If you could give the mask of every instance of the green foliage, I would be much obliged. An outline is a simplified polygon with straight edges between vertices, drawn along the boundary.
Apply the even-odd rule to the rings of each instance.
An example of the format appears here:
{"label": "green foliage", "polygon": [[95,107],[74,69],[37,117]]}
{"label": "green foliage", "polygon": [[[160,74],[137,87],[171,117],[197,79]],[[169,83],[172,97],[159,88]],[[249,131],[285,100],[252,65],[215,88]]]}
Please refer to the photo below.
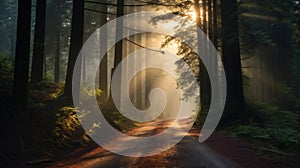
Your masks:
{"label": "green foliage", "polygon": [[252,124],[248,125],[239,126],[234,130],[234,134],[239,137],[246,138],[252,140],[259,140],[264,142],[267,143],[275,148],[277,148],[283,150],[295,150],[300,149],[300,133],[296,129],[288,128],[276,128],[278,127],[272,128],[262,128],[258,126],[255,124]]}
{"label": "green foliage", "polygon": [[266,105],[259,104],[257,105],[250,105],[249,111],[252,112],[252,116],[250,119],[249,124],[241,125],[235,127],[233,133],[236,136],[248,139],[248,140],[259,141],[272,147],[281,150],[290,150],[295,151],[300,149],[300,142],[299,119],[299,115],[295,114],[294,112],[286,111],[279,110],[279,108]]}
{"label": "green foliage", "polygon": [[284,129],[293,128],[297,128],[299,125],[299,121],[298,123],[299,118],[300,117],[296,114],[292,112],[288,111],[278,111],[274,113],[270,113],[267,120],[265,124],[267,128],[277,128],[279,127]]}
{"label": "green foliage", "polygon": [[81,87],[82,91],[80,96],[82,101],[89,101],[89,100],[94,98],[94,96],[96,97],[98,104],[99,107],[95,107],[95,108],[99,108],[100,106],[101,112],[102,112],[104,116],[111,125],[117,129],[124,132],[131,128],[135,125],[135,122],[127,118],[122,114],[118,111],[114,105],[114,103],[108,100],[107,99],[107,98],[102,96],[102,92],[99,88],[93,89],[82,88]]}
{"label": "green foliage", "polygon": [[114,103],[110,101],[106,101],[106,100],[100,97],[99,99],[98,97],[98,103],[100,106],[101,111],[106,119],[114,128],[124,132],[128,131],[131,128],[135,126],[136,122],[133,121],[129,119],[119,112],[114,105]]}
{"label": "green foliage", "polygon": [[53,101],[57,99],[63,92],[64,84],[62,83],[57,84],[46,81],[43,81],[33,86],[31,86],[30,91],[29,97],[33,102],[37,102],[45,104],[50,101]]}
{"label": "green foliage", "polygon": [[275,93],[274,105],[278,106],[280,109],[291,110],[296,110],[297,100],[296,94],[293,88],[289,86],[288,85],[286,82],[281,82],[283,83],[277,83],[279,84],[275,85]]}
{"label": "green foliage", "polygon": [[43,81],[33,86],[33,84],[30,89],[29,95],[30,99],[30,114],[29,114],[32,118],[32,122],[37,124],[33,129],[37,131],[35,132],[40,132],[40,134],[31,136],[37,136],[40,141],[47,143],[52,147],[65,148],[71,148],[74,146],[85,143],[89,140],[86,135],[80,124],[76,114],[75,108],[71,105],[69,101],[61,96],[63,92],[64,84],[62,83],[54,83]]}
{"label": "green foliage", "polygon": [[268,140],[270,137],[266,130],[259,127],[258,124],[254,123],[250,123],[249,125],[245,125],[239,126],[235,129],[235,135],[239,136],[240,137],[244,137],[248,139],[257,139]]}
{"label": "green foliage", "polygon": [[58,112],[56,113],[56,117],[57,117],[55,129],[53,131],[56,137],[58,143],[60,143],[60,144],[65,142],[67,143],[71,143],[75,141],[88,141],[88,139],[83,130],[81,127],[80,123],[76,114],[76,109],[73,107],[69,107],[65,106],[65,107],[60,108]]}

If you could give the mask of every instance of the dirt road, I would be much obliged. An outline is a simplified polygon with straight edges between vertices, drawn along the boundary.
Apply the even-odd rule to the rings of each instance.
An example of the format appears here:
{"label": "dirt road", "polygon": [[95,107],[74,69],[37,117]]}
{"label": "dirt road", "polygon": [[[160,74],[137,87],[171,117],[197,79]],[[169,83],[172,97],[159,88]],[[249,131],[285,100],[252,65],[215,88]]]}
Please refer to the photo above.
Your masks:
{"label": "dirt road", "polygon": [[[224,157],[218,154],[211,149],[206,145],[197,141],[196,137],[189,135],[184,138],[181,142],[172,147],[168,150],[159,154],[153,156],[145,157],[127,157],[118,155],[110,152],[106,150],[101,147],[95,145],[87,147],[85,150],[81,151],[75,152],[66,159],[56,162],[48,167],[66,167],[73,168],[77,167],[90,168],[113,167],[181,167],[214,168],[229,168],[240,167],[235,163]],[[152,134],[156,134],[166,128],[170,123],[164,122],[151,122],[138,127],[127,134],[138,136],[148,136]]]}

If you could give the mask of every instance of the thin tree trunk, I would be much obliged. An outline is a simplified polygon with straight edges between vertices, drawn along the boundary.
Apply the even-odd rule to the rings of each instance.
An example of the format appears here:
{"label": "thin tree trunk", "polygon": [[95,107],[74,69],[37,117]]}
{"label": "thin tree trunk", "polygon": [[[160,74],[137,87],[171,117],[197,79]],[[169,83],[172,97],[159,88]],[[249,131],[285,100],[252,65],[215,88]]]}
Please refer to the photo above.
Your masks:
{"label": "thin tree trunk", "polygon": [[45,45],[45,24],[46,16],[46,1],[44,0],[37,0],[36,5],[36,12],[35,29],[34,44],[32,61],[31,76],[31,83],[33,83],[34,84],[43,80],[43,60],[45,55],[44,51]]}
{"label": "thin tree trunk", "polygon": [[[72,25],[71,30],[71,36],[70,49],[68,61],[68,65],[66,78],[66,82],[64,90],[64,96],[68,98],[72,98],[72,80],[74,67],[79,53],[83,43],[83,38],[84,18],[84,0],[74,0],[73,3]],[[80,88],[80,78],[81,74],[77,74],[76,80],[78,88],[74,88],[79,90]],[[79,97],[79,94],[74,96]]]}
{"label": "thin tree trunk", "polygon": [[17,111],[19,112],[23,110],[26,108],[27,102],[28,89],[29,69],[30,44],[31,19],[31,0],[19,0],[18,3],[18,12],[17,29],[16,52],[15,60],[14,77],[13,96]]}
{"label": "thin tree trunk", "polygon": [[56,29],[55,36],[55,45],[54,43],[55,48],[55,52],[54,69],[54,81],[55,83],[59,83],[60,81],[60,56],[61,52],[60,49],[61,41],[60,37],[61,35],[60,31],[61,27],[61,5],[62,1],[58,0],[56,0],[55,5],[56,9],[55,13],[56,12],[55,16],[56,20],[56,24],[55,29]]}
{"label": "thin tree trunk", "polygon": [[54,81],[55,83],[59,83],[60,79],[60,34],[59,29],[56,34],[56,43],[55,41],[56,45],[55,43],[56,47],[55,60],[54,75]]}
{"label": "thin tree trunk", "polygon": [[202,0],[202,13],[203,19],[202,17],[203,21],[203,31],[206,35],[207,33],[207,13],[206,15],[207,11],[207,2],[206,1],[208,0]]}
{"label": "thin tree trunk", "polygon": [[[217,5],[218,1],[216,0],[209,0],[210,2],[211,3],[212,3],[210,15],[211,25],[210,24],[211,28],[210,30],[211,32],[211,37],[210,37],[218,53],[218,3]],[[219,55],[214,55],[216,56],[212,58],[213,70],[213,80],[217,82],[219,87],[215,88],[217,89],[215,93],[216,93],[218,97],[223,96],[221,97],[226,97],[218,94],[220,94],[219,91],[221,86],[220,85],[219,80],[220,82],[219,75],[219,59],[220,61]]]}
{"label": "thin tree trunk", "polygon": [[[119,40],[115,45],[115,53],[114,64],[114,68],[115,70],[120,63],[121,63],[122,59],[123,44],[123,40]],[[123,25],[123,21],[121,18],[116,24],[116,40],[118,39],[122,39]],[[122,0],[117,0],[117,18],[122,17],[124,14],[124,1]],[[121,98],[121,81],[118,85],[119,89],[119,94]]]}
{"label": "thin tree trunk", "polygon": [[[142,74],[143,73],[139,72],[136,78],[137,86],[137,88],[135,89],[137,97],[136,96],[137,100],[137,107],[140,109],[142,109],[143,106],[142,101],[142,88],[141,90],[142,86]],[[137,44],[141,44],[142,46],[142,34],[136,34],[136,40]],[[136,55],[136,57],[139,57],[139,55]],[[139,62],[135,62],[136,64]]]}
{"label": "thin tree trunk", "polygon": [[245,104],[244,99],[243,85],[242,78],[241,62],[240,55],[239,33],[238,22],[238,15],[237,0],[222,0],[221,3],[222,32],[222,58],[225,71],[227,79],[227,96],[226,103],[225,112],[223,116],[223,122],[229,121],[239,116],[238,115],[244,107]]}
{"label": "thin tree trunk", "polygon": [[208,31],[209,37],[212,41],[213,39],[213,16],[212,12],[213,14],[212,4],[212,0],[208,0]]}
{"label": "thin tree trunk", "polygon": [[[99,87],[102,92],[102,97],[105,98],[105,101],[108,97],[108,80],[107,59],[107,53],[106,53],[101,61],[100,65],[99,80]],[[104,33],[100,32],[100,42],[103,47],[103,48],[107,48],[107,30],[103,30]],[[100,26],[102,26],[107,23],[107,14],[101,14],[100,15],[99,20]],[[106,13],[108,12],[108,7],[104,5],[102,5],[100,10]],[[106,3],[106,0],[103,2]]]}
{"label": "thin tree trunk", "polygon": [[[201,106],[201,110],[205,113],[210,105],[210,92],[211,94],[210,87],[209,79],[208,75],[207,70],[201,59],[199,66],[199,68],[200,74],[199,72],[200,78],[199,76],[200,82],[200,94]],[[203,31],[206,35],[208,33],[207,30],[207,18],[206,20],[207,5],[206,0],[202,0],[202,12],[203,18],[202,16],[203,23],[202,25]],[[207,52],[207,45],[205,37],[201,37],[198,33],[198,36],[199,50],[203,50],[204,55],[203,56],[202,58],[205,59],[210,59],[208,58],[207,57],[208,53]],[[199,6],[195,8],[199,10],[200,8],[199,1],[198,3],[197,1],[196,6]],[[200,23],[200,18],[199,20],[197,25],[201,24]],[[199,19],[200,17],[200,12],[198,15]]]}
{"label": "thin tree trunk", "polygon": [[218,1],[217,0],[213,0],[213,37],[214,35],[213,39],[213,43],[215,46],[218,51],[218,3],[217,5]]}
{"label": "thin tree trunk", "polygon": [[[115,54],[114,67],[115,69],[122,60],[123,43],[123,41],[121,40],[117,42],[115,46]],[[117,18],[122,17],[124,14],[124,1],[122,0],[117,0],[118,5],[117,10]],[[116,29],[116,39],[118,38],[120,39],[122,35],[123,29],[123,20],[120,20],[120,22],[117,22]]]}

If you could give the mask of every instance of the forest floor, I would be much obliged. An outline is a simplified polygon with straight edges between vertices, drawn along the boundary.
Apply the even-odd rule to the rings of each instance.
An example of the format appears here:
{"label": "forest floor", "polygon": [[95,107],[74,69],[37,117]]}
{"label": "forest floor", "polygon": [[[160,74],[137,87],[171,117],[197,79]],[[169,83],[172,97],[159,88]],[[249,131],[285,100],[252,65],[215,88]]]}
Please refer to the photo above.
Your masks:
{"label": "forest floor", "polygon": [[[227,135],[221,132],[216,132],[204,143],[199,143],[197,139],[198,139],[199,130],[194,128],[190,132],[182,141],[168,150],[159,154],[153,156],[137,158],[121,156],[108,151],[94,143],[91,143],[87,145],[69,153],[60,153],[54,158],[55,162],[44,166],[48,168],[65,167],[70,168],[85,167],[89,168],[96,167],[198,167],[217,168],[221,167],[224,168],[229,167],[262,168],[267,167],[277,168],[287,167],[286,165],[278,160],[267,158],[258,154],[251,144],[245,141],[240,140]],[[167,124],[154,124],[156,123],[143,126],[130,131],[136,135],[141,135],[149,134],[149,130],[156,133],[163,130]],[[153,128],[154,125],[154,129],[148,129]]]}
{"label": "forest floor", "polygon": [[[127,157],[114,154],[106,150],[92,141],[84,146],[77,147],[71,150],[61,150],[50,154],[46,153],[41,158],[41,155],[36,155],[33,157],[22,157],[22,154],[18,152],[13,152],[14,144],[13,140],[18,138],[13,136],[9,141],[3,141],[1,144],[0,161],[1,160],[0,167],[16,167],[20,168],[25,167],[31,167],[54,168],[63,167],[68,168],[115,167],[205,167],[209,168],[230,167],[261,168],[283,168],[292,167],[289,162],[293,162],[291,160],[283,159],[279,159],[273,155],[267,155],[260,153],[254,148],[253,144],[245,140],[238,139],[223,132],[217,131],[206,141],[203,144],[198,142],[199,129],[193,128],[185,138],[179,143],[168,150],[159,154],[153,156],[138,158]],[[142,127],[136,128],[127,133],[133,135],[147,135],[156,134],[164,129],[168,126],[165,124],[152,124]],[[28,164],[28,161],[33,161],[32,164]],[[1,132],[5,135],[10,133]]]}
{"label": "forest floor", "polygon": [[[0,112],[3,122],[0,123],[1,136],[0,143],[0,167],[18,168],[27,167],[57,168],[58,167],[74,168],[97,167],[206,167],[210,168],[219,167],[272,168],[282,168],[293,167],[294,161],[274,154],[267,155],[258,151],[252,143],[246,140],[242,140],[229,135],[227,132],[216,131],[208,140],[203,143],[198,142],[199,129],[193,128],[190,132],[182,141],[168,150],[157,155],[139,158],[134,158],[117,155],[106,150],[92,141],[85,145],[70,149],[57,150],[51,141],[45,142],[39,139],[38,132],[40,126],[35,124],[28,114],[20,120],[14,116],[13,109],[10,103],[9,95],[2,94],[0,98]],[[165,129],[168,124],[160,124],[150,123],[149,125],[135,128],[126,134],[133,135],[155,134]],[[20,134],[27,135],[27,138],[38,152],[26,151],[27,147],[22,143]],[[37,134],[35,138],[31,135]],[[54,150],[51,153],[50,149]]]}

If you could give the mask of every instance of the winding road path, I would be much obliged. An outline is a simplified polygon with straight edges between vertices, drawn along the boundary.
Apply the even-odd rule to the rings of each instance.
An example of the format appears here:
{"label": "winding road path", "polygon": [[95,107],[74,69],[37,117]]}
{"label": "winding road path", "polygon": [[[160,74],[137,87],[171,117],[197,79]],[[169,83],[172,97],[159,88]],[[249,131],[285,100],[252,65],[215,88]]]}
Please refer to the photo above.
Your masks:
{"label": "winding road path", "polygon": [[[92,147],[86,151],[81,154],[77,154],[72,158],[56,163],[49,167],[64,167],[73,168],[77,167],[90,168],[115,167],[180,167],[215,168],[229,168],[240,167],[235,163],[224,157],[218,154],[211,149],[207,145],[198,142],[197,138],[189,134],[189,135],[182,139],[179,143],[172,147],[168,150],[159,154],[147,157],[131,157],[121,156],[110,152],[106,150],[99,146],[97,147]],[[150,136],[151,134],[155,134],[165,129],[171,122],[152,122],[138,126],[136,129],[135,129],[127,133],[136,136]]]}

